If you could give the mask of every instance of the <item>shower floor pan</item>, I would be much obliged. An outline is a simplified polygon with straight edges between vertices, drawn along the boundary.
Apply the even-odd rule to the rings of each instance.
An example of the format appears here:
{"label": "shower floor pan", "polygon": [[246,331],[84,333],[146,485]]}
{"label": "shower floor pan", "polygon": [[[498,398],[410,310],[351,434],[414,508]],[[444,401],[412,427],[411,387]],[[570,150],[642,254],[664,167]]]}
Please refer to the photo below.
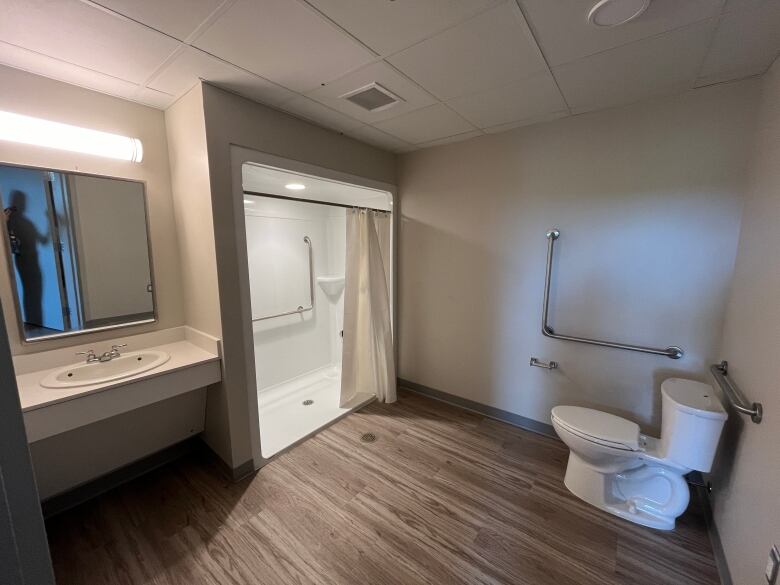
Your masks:
{"label": "shower floor pan", "polygon": [[351,406],[343,408],[339,406],[341,378],[339,368],[335,366],[327,366],[291,380],[269,387],[258,392],[259,421],[261,442],[261,451],[264,458],[269,458],[339,418],[361,407],[375,398],[370,394],[360,394]]}

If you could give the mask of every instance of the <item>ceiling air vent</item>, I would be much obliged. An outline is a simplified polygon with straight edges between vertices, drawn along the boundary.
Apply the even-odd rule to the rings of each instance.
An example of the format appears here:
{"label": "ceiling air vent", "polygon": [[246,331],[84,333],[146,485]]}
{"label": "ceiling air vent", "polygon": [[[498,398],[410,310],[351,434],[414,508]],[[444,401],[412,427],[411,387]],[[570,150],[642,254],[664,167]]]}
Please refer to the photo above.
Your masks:
{"label": "ceiling air vent", "polygon": [[382,111],[391,107],[404,100],[398,96],[379,84],[375,82],[345,94],[339,97],[346,99],[356,105],[370,112]]}

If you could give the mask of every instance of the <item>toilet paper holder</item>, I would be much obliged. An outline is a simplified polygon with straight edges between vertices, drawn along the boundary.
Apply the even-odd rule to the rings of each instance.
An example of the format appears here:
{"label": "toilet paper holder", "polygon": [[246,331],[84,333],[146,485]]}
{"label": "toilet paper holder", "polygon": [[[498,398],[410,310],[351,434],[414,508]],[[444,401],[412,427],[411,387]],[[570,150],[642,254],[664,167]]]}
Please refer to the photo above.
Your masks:
{"label": "toilet paper holder", "polygon": [[548,369],[548,370],[557,369],[559,365],[556,361],[544,362],[540,361],[537,357],[531,357],[530,360],[529,365],[534,367],[538,367]]}

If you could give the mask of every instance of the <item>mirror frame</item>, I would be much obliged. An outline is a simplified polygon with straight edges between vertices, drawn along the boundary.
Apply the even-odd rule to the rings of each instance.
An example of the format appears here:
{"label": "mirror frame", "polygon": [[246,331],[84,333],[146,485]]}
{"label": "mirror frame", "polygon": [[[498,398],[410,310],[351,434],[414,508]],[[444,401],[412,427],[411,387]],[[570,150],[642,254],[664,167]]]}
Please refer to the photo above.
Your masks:
{"label": "mirror frame", "polygon": [[81,335],[154,323],[159,321],[158,307],[151,230],[147,189],[147,182],[142,180],[61,169],[14,163],[0,160],[0,166],[15,167],[19,168],[115,180],[135,183],[141,185],[144,208],[147,246],[149,259],[150,279],[152,288],[153,316],[150,318],[85,329],[40,336],[30,339],[26,338],[24,324],[22,319],[21,304],[18,290],[14,283],[15,279],[7,222],[2,222],[1,234],[3,239],[5,269],[12,291],[13,303],[20,340],[23,345],[32,345],[51,340],[56,340]]}

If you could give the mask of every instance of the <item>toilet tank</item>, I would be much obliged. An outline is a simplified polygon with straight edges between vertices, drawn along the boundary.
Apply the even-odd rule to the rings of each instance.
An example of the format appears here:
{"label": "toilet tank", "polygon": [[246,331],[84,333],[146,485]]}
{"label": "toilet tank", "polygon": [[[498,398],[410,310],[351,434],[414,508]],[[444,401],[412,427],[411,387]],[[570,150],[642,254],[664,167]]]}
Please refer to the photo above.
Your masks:
{"label": "toilet tank", "polygon": [[662,425],[659,451],[662,458],[687,468],[704,472],[710,471],[723,426],[727,415],[714,390],[710,385],[692,380],[676,378],[671,378],[664,381],[661,386],[662,400]]}

